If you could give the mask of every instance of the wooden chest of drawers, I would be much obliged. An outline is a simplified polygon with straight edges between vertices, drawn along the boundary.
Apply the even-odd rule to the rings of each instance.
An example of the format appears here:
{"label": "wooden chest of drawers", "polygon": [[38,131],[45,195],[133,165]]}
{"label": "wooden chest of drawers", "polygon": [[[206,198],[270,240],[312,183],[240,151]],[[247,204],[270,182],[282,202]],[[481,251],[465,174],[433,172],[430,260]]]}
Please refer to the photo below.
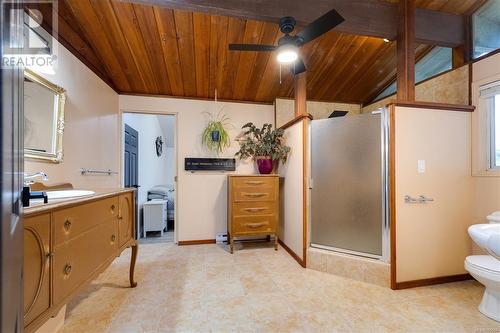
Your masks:
{"label": "wooden chest of drawers", "polygon": [[231,253],[233,253],[234,247],[234,237],[246,236],[271,235],[275,235],[275,248],[277,251],[279,211],[279,176],[275,175],[262,175],[248,176],[230,175],[228,179],[228,240],[230,244]]}

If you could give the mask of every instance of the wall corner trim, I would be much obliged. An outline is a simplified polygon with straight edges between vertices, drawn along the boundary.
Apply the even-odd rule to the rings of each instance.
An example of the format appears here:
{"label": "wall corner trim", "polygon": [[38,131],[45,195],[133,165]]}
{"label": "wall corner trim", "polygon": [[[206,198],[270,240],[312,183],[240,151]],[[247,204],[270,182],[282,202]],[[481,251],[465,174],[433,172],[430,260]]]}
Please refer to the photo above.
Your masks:
{"label": "wall corner trim", "polygon": [[299,122],[307,118],[311,120],[313,120],[313,116],[309,114],[304,114],[298,116],[281,126],[280,129],[286,129]]}
{"label": "wall corner trim", "polygon": [[304,268],[306,268],[305,262],[292,250],[280,239],[278,239],[278,243],[291,255],[293,259],[294,259]]}
{"label": "wall corner trim", "polygon": [[391,100],[387,106],[391,106],[392,105],[402,107],[409,107],[422,108],[439,110],[446,111],[471,112],[474,112],[476,106],[468,105],[451,104],[443,103],[426,102],[416,101],[411,101]]}
{"label": "wall corner trim", "polygon": [[396,290],[406,289],[411,288],[426,286],[439,284],[456,282],[470,280],[474,279],[470,274],[466,273],[468,274],[464,274],[445,276],[437,277],[417,280],[398,282],[396,284]]}
{"label": "wall corner trim", "polygon": [[178,245],[180,246],[193,245],[212,244],[215,244],[217,240],[213,239],[205,239],[203,240],[192,240],[178,241]]}

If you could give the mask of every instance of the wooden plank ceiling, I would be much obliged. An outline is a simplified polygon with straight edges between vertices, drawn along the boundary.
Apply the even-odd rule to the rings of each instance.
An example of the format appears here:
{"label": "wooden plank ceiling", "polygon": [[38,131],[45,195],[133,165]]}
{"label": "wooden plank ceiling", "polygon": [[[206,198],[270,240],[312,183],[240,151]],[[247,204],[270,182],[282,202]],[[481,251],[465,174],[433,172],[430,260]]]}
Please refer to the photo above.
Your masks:
{"label": "wooden plank ceiling", "polygon": [[[112,0],[59,0],[59,39],[66,47],[119,93],[149,94],[201,98],[213,98],[216,88],[220,99],[262,102],[271,102],[277,97],[293,97],[293,77],[285,66],[281,72],[274,53],[265,53],[228,51],[228,43],[255,43],[274,44],[282,36],[277,24],[183,11]],[[303,47],[302,52],[308,71],[308,99],[328,101],[362,103],[367,101],[396,74],[396,50],[394,42],[386,43],[378,38],[350,35],[331,31]],[[417,0],[417,6],[462,14],[474,7],[479,0]],[[418,56],[428,51],[429,47],[419,44],[416,51]]]}

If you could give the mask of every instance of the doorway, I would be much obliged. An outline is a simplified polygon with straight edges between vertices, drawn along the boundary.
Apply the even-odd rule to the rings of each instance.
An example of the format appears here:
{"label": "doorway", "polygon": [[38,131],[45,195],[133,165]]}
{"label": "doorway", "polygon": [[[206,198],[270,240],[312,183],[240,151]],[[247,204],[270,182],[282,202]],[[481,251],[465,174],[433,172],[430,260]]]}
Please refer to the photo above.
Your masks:
{"label": "doorway", "polygon": [[156,114],[136,112],[122,112],[123,156],[123,183],[125,187],[137,187],[136,204],[136,237],[140,243],[167,243],[176,241],[175,231],[176,227],[176,176],[177,172],[176,135],[176,116],[171,114]]}

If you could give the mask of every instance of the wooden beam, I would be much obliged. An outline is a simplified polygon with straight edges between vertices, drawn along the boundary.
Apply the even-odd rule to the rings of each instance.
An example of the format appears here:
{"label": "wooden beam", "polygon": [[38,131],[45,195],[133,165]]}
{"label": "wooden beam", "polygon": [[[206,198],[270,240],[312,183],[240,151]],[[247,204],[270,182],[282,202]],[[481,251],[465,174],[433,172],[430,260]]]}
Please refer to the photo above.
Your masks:
{"label": "wooden beam", "polygon": [[295,75],[294,81],[295,103],[295,117],[304,116],[302,115],[307,115],[307,94],[306,96],[307,90],[307,81],[306,72],[304,72],[299,74]]}
{"label": "wooden beam", "polygon": [[399,0],[399,21],[397,45],[397,99],[403,101],[415,101],[415,0]]}
{"label": "wooden beam", "polygon": [[[318,0],[298,1],[276,0],[139,0],[125,0],[130,2],[198,12],[205,12],[211,14],[278,23],[280,18],[284,16],[293,16],[299,25],[306,25],[334,7],[346,20],[333,30],[340,32],[365,36],[393,39],[397,38],[398,16],[398,8],[397,4],[376,0]],[[463,20],[461,15],[418,8],[415,15],[417,30],[416,38],[418,42],[434,45],[453,47],[462,44],[464,39],[463,30]]]}
{"label": "wooden beam", "polygon": [[472,37],[473,39],[472,32],[472,18],[469,14],[464,17],[464,43],[452,49],[452,68],[454,69],[462,66],[471,61],[472,57],[472,48],[473,42]]}

